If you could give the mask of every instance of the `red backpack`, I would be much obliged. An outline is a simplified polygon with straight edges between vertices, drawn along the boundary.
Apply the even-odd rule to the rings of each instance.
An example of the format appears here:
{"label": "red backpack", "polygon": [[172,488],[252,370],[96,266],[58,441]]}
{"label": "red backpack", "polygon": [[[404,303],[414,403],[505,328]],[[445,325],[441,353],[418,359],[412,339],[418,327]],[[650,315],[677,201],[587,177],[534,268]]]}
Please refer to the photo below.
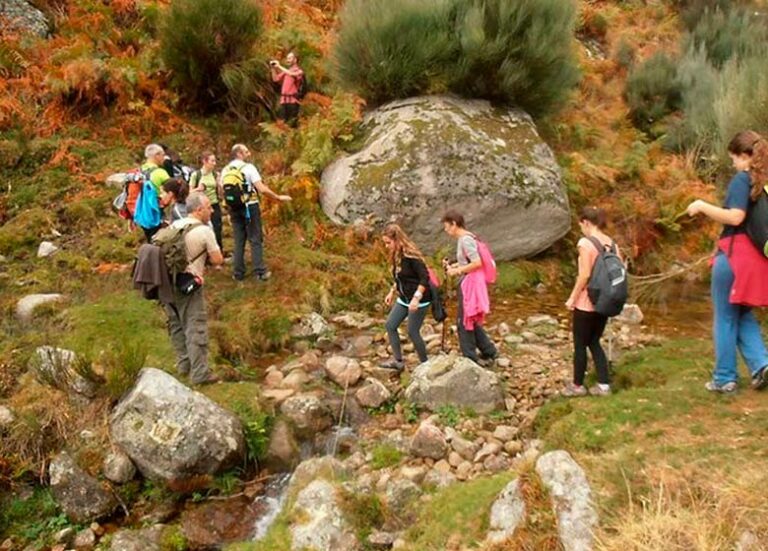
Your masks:
{"label": "red backpack", "polygon": [[120,197],[123,201],[113,203],[117,209],[118,216],[127,220],[133,220],[135,213],[137,201],[141,193],[144,181],[148,179],[148,175],[137,168],[126,173],[125,177],[123,190]]}

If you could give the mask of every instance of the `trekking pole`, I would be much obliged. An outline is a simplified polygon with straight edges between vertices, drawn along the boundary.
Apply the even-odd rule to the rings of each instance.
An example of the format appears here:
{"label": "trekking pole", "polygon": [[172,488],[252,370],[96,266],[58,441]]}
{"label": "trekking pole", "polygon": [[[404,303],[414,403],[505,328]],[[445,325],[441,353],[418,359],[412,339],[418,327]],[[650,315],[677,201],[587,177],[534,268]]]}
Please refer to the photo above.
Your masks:
{"label": "trekking pole", "polygon": [[446,343],[450,317],[448,314],[449,293],[451,288],[450,279],[445,262],[443,263],[444,269],[444,276],[445,288],[443,302],[445,314],[445,318],[442,323],[441,342],[441,352],[447,353]]}

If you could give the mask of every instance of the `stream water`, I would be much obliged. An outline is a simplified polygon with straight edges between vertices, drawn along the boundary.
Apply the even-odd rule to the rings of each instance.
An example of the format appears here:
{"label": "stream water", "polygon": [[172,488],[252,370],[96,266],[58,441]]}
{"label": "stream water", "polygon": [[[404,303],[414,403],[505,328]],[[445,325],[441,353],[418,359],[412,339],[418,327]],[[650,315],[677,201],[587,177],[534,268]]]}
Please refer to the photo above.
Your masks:
{"label": "stream water", "polygon": [[[672,283],[665,286],[663,294],[657,295],[651,304],[640,304],[644,314],[644,322],[652,333],[669,337],[707,337],[711,330],[711,308],[708,289],[704,284]],[[488,321],[489,325],[505,322],[512,326],[517,319],[524,319],[533,314],[547,314],[559,317],[571,316],[563,305],[567,292],[556,292],[520,294],[498,298],[492,302],[492,312]],[[252,540],[257,541],[264,538],[282,509],[291,473],[274,476],[267,485],[264,494],[255,499],[263,508],[264,512],[255,525]],[[338,424],[330,432],[327,439],[325,453],[332,456],[336,454],[339,441],[354,434],[354,429]],[[302,448],[302,460],[315,455],[310,443],[304,442]]]}

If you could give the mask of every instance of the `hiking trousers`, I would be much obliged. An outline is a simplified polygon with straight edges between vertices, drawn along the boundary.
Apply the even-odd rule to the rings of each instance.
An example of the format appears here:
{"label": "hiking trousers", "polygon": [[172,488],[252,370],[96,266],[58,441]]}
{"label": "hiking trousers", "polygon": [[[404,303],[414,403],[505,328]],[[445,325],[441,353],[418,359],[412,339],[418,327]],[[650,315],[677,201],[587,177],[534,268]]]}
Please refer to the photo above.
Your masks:
{"label": "hiking trousers", "polygon": [[217,203],[212,204],[211,224],[212,224],[216,241],[223,255],[224,253],[222,234],[223,225],[222,220],[222,214],[221,205]]}
{"label": "hiking trousers", "polygon": [[201,287],[189,295],[183,295],[174,288],[174,305],[166,304],[165,308],[168,318],[168,328],[173,347],[177,356],[177,372],[183,376],[188,376],[193,385],[208,379],[209,371],[207,360],[208,350],[208,341],[207,318],[203,288]]}
{"label": "hiking trousers", "polygon": [[475,323],[473,331],[466,329],[463,322],[463,297],[460,278],[457,288],[457,316],[458,314],[457,325],[458,335],[460,348],[463,356],[477,363],[478,359],[477,349],[479,349],[481,359],[487,359],[496,358],[498,354],[497,350],[493,342],[479,323]]}
{"label": "hiking trousers", "polygon": [[600,340],[605,330],[608,318],[596,312],[591,312],[574,309],[572,316],[572,325],[574,348],[573,366],[574,370],[574,385],[583,386],[588,363],[587,348],[591,352],[597,373],[598,383],[603,384],[609,384],[608,361]]}
{"label": "hiking trousers", "polygon": [[263,259],[263,237],[261,220],[260,207],[258,203],[246,205],[247,214],[245,208],[241,211],[231,210],[230,215],[234,236],[233,265],[233,275],[236,280],[243,280],[246,274],[245,259],[245,248],[246,238],[251,244],[251,257],[254,276],[264,275],[267,269]]}
{"label": "hiking trousers", "polygon": [[390,345],[393,351],[394,358],[399,361],[403,361],[400,338],[398,332],[399,325],[407,318],[408,322],[407,327],[409,337],[412,342],[421,363],[427,361],[427,349],[420,332],[422,326],[429,308],[428,306],[419,307],[416,312],[410,312],[406,306],[404,306],[395,300],[385,325],[389,340]]}

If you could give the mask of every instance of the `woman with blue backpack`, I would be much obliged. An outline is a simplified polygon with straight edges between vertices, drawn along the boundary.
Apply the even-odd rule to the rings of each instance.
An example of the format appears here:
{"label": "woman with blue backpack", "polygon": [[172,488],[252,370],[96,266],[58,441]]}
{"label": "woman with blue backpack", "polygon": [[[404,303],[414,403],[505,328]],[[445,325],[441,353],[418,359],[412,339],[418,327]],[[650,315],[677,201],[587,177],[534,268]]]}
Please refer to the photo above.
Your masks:
{"label": "woman with blue backpack", "polygon": [[[607,357],[601,345],[600,340],[605,330],[608,318],[606,314],[597,311],[588,291],[591,276],[598,258],[604,250],[611,250],[617,257],[619,253],[614,241],[603,232],[606,225],[606,214],[601,208],[587,207],[582,210],[579,219],[579,226],[583,236],[577,243],[578,255],[578,274],[570,295],[565,304],[568,309],[572,311],[572,326],[574,350],[573,363],[573,380],[559,393],[566,397],[578,397],[587,395],[602,396],[611,394]],[[584,383],[587,367],[587,349],[591,353],[597,373],[598,383],[587,390]]]}
{"label": "woman with blue backpack", "polygon": [[757,391],[768,386],[768,354],[761,335],[760,325],[751,311],[751,307],[768,306],[768,260],[748,235],[755,219],[750,219],[749,213],[764,192],[763,187],[768,181],[768,141],[754,131],[744,131],[737,134],[728,145],[728,152],[737,174],[730,180],[722,208],[699,199],[694,201],[686,208],[690,216],[701,214],[723,225],[712,264],[711,291],[713,306],[713,333],[715,353],[715,362],[712,379],[705,384],[707,390],[720,393],[734,393],[738,387],[737,351],[742,354],[751,376],[751,387]]}

